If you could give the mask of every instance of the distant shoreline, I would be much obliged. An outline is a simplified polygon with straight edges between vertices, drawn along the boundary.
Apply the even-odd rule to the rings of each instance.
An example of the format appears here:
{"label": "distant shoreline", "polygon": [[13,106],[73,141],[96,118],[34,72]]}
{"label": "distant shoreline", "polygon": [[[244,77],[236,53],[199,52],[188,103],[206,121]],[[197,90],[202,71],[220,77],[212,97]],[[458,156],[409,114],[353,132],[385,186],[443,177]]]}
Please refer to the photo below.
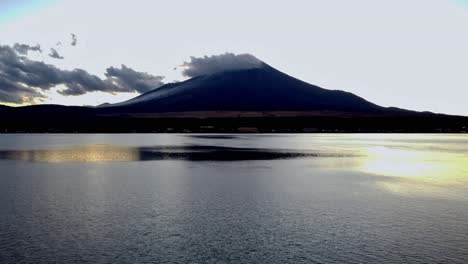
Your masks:
{"label": "distant shoreline", "polygon": [[382,118],[371,117],[363,118],[323,117],[263,117],[241,118],[207,118],[203,119],[195,118],[159,118],[137,117],[90,117],[67,120],[51,118],[43,120],[22,119],[4,122],[0,126],[0,133],[468,133],[467,119],[451,118],[396,118],[392,117]]}
{"label": "distant shoreline", "polygon": [[203,111],[156,113],[113,113],[103,112],[96,108],[53,106],[10,108],[0,108],[0,133],[468,133],[468,117],[437,114],[425,112],[362,113],[356,112],[321,111]]}

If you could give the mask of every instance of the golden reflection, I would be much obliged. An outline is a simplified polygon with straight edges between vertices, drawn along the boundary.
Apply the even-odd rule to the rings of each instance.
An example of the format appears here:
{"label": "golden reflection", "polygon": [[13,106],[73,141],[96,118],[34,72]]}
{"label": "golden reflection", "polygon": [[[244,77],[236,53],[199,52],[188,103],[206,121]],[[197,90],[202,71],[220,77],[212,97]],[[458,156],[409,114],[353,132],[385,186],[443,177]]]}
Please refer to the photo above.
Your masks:
{"label": "golden reflection", "polygon": [[117,162],[126,161],[134,161],[139,160],[139,153],[138,149],[127,147],[104,145],[89,145],[85,146],[79,146],[71,148],[63,149],[35,150],[11,152],[8,154],[10,159],[38,162],[49,162],[53,163],[70,162],[109,162],[113,161]]}
{"label": "golden reflection", "polygon": [[468,157],[462,153],[444,151],[426,150],[422,150],[406,148],[405,149],[392,147],[369,147],[364,150],[364,159],[359,169],[365,172],[383,176],[390,176],[397,179],[386,179],[378,182],[379,186],[389,191],[397,193],[410,193],[421,192],[428,193],[443,192],[446,188],[459,186],[463,183],[468,183]]}

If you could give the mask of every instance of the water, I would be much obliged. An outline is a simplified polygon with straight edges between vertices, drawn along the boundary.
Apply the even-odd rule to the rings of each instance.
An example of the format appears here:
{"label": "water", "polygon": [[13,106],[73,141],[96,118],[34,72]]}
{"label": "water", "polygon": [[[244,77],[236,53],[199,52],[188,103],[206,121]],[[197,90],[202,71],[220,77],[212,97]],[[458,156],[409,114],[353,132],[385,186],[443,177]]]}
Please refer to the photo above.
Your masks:
{"label": "water", "polygon": [[0,263],[468,263],[468,136],[464,135],[220,135],[129,134],[125,135],[0,135]]}

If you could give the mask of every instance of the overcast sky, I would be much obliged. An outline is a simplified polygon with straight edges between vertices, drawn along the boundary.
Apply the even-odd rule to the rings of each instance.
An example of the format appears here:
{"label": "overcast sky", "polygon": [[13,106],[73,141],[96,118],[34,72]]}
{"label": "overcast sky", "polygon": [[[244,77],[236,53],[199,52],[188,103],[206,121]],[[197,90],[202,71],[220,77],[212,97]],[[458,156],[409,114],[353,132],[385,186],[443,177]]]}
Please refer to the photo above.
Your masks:
{"label": "overcast sky", "polygon": [[[45,62],[68,74],[71,69],[79,68],[102,79],[115,94],[100,91],[96,89],[82,92],[83,86],[60,93],[64,88],[59,84],[57,88],[47,88],[42,99],[45,103],[82,105],[121,101],[133,97],[151,85],[161,83],[161,76],[165,76],[164,82],[184,79],[182,64],[193,56],[215,55],[230,52],[238,54],[249,53],[272,66],[297,78],[326,88],[349,91],[383,106],[395,106],[409,109],[468,115],[468,4],[461,0],[394,0],[390,1],[368,0],[303,0],[299,1],[247,0],[226,1],[218,0],[123,1],[111,0],[0,0],[0,45],[12,46],[17,43],[41,46],[42,53],[31,51],[27,55],[30,60]],[[134,90],[129,88],[135,80],[123,79],[125,89],[112,87],[105,79],[110,76],[127,76],[130,71],[133,79],[143,76],[146,85]]]}

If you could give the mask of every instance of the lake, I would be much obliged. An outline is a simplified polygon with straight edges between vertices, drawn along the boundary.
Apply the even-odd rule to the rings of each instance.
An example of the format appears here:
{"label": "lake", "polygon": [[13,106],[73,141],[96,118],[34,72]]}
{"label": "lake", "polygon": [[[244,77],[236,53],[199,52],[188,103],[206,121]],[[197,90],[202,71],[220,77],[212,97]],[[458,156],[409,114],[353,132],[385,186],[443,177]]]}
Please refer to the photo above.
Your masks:
{"label": "lake", "polygon": [[391,134],[88,134],[0,134],[0,263],[468,263],[468,135]]}

